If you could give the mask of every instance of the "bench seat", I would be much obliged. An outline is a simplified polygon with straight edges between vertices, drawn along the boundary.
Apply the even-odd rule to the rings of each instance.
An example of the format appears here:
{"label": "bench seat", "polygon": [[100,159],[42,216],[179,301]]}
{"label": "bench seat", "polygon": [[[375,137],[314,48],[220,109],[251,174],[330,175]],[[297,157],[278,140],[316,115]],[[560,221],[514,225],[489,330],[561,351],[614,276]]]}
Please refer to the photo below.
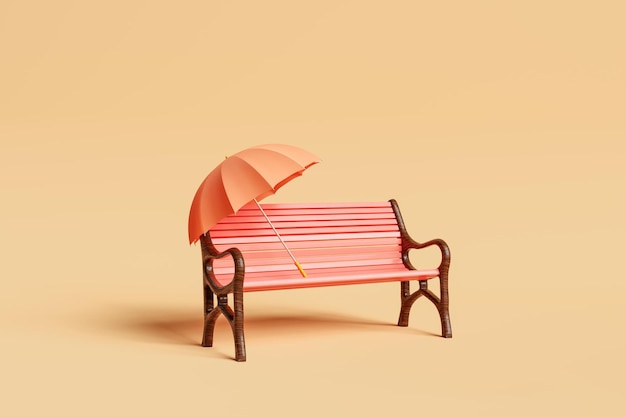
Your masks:
{"label": "bench seat", "polygon": [[[304,278],[297,271],[282,271],[274,273],[260,272],[247,272],[243,288],[245,292],[291,289],[343,285],[389,282],[432,279],[439,276],[439,270],[431,269],[415,271],[408,270],[402,265],[393,265],[382,267],[373,267],[362,266],[338,268],[316,268],[306,263],[302,265],[308,276]],[[228,275],[219,275],[218,281],[226,283],[232,279],[232,273]]]}
{"label": "bench seat", "polygon": [[[233,327],[237,352],[237,360],[246,360],[243,346],[243,293],[261,291],[401,281],[402,308],[398,325],[406,327],[411,304],[422,295],[436,304],[442,319],[442,332],[445,337],[451,337],[447,308],[447,275],[449,264],[449,250],[444,241],[437,239],[421,244],[411,239],[407,233],[396,202],[392,200],[387,202],[291,204],[263,204],[263,209],[271,221],[272,226],[255,204],[246,205],[236,213],[226,217],[200,238],[203,255],[205,299],[205,333],[202,344],[209,347],[212,343],[213,324],[218,315],[224,314]],[[442,263],[436,268],[417,269],[411,264],[408,254],[411,249],[418,249],[435,244],[442,250]],[[428,290],[426,281],[438,277],[441,282],[441,299]],[[277,236],[277,230],[308,276],[301,275],[293,260]],[[420,289],[411,294],[409,287],[409,281],[419,281]],[[234,293],[235,310],[230,309],[226,295]],[[217,309],[214,302],[214,294],[218,299]]]}

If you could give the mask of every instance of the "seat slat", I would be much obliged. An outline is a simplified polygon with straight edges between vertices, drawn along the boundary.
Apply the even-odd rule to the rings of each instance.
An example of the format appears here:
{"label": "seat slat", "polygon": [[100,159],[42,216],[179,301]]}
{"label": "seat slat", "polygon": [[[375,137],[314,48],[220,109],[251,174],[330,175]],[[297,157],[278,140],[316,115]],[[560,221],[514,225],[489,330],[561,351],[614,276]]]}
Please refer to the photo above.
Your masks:
{"label": "seat slat", "polygon": [[[384,265],[356,266],[333,268],[325,268],[311,269],[307,272],[310,277],[338,275],[349,275],[360,274],[368,272],[377,273],[393,273],[411,271],[400,264],[394,264],[390,265]],[[298,270],[295,267],[290,270],[275,271],[271,272],[258,271],[249,275],[246,273],[246,280],[265,280],[284,279],[295,278],[306,279],[301,276]],[[220,274],[221,277],[226,277],[229,281],[232,277],[232,273],[227,273],[226,275]],[[415,273],[416,271],[411,272]]]}
{"label": "seat slat", "polygon": [[[289,210],[300,209],[304,209],[308,210],[313,209],[330,209],[335,211],[338,209],[352,209],[369,208],[373,209],[378,208],[388,208],[392,205],[388,202],[329,202],[325,203],[266,203],[262,204],[263,210],[282,209]],[[250,203],[241,208],[241,210],[259,210],[255,203]]]}
{"label": "seat slat", "polygon": [[[395,222],[395,217],[393,213],[388,211],[373,213],[354,213],[340,214],[334,213],[322,214],[296,215],[292,214],[274,215],[269,218],[274,223],[281,221],[319,221],[342,220],[359,220],[382,219],[388,219]],[[223,219],[217,226],[229,224],[246,223],[267,223],[266,219],[260,212],[255,215],[253,213],[247,214],[241,214],[234,216],[229,216]]]}
{"label": "seat slat", "polygon": [[[397,225],[393,226],[386,225],[356,226],[320,227],[301,227],[277,229],[282,237],[291,236],[296,236],[308,237],[311,235],[326,235],[354,233],[364,234],[376,232],[394,232],[398,230]],[[276,237],[274,230],[269,227],[268,228],[245,230],[216,230],[211,232],[211,235],[217,238],[222,237],[248,237],[271,236]]]}
{"label": "seat slat", "polygon": [[[364,207],[348,208],[349,207],[341,208],[286,208],[278,209],[268,208],[264,205],[262,205],[264,211],[271,219],[272,216],[289,215],[324,215],[347,214],[358,214],[381,213],[390,213],[390,206],[382,206],[371,208]],[[227,216],[226,219],[241,215],[245,216],[261,214],[259,210],[255,205],[249,208],[242,208],[235,214]]]}
{"label": "seat slat", "polygon": [[[315,269],[323,269],[364,266],[385,265],[401,264],[401,260],[388,258],[384,259],[371,259],[349,260],[337,260],[322,262],[320,260],[309,262],[304,262],[300,261],[302,267],[307,271]],[[271,272],[287,270],[294,270],[295,267],[292,261],[288,263],[273,263],[265,264],[261,263],[254,265],[246,265],[246,274],[256,272]],[[221,268],[214,268],[215,273],[219,274],[234,273],[234,266],[226,266]]]}
{"label": "seat slat", "polygon": [[[324,234],[283,236],[283,240],[286,242],[313,242],[329,240],[333,241],[344,240],[359,242],[365,239],[387,238],[400,236],[399,230],[392,232],[353,233],[333,234]],[[275,235],[273,236],[263,236],[246,238],[245,243],[270,243],[278,241]],[[240,238],[234,238],[222,237],[218,242],[220,245],[225,245],[243,242]]]}
{"label": "seat slat", "polygon": [[[292,241],[287,239],[290,250],[299,249],[342,248],[376,247],[383,246],[396,246],[400,245],[401,241],[399,237],[399,232],[396,236],[373,238],[331,239],[313,241],[309,240],[301,241]],[[284,246],[279,242],[277,238],[273,239],[267,238],[259,242],[251,242],[247,240],[220,238],[222,239],[213,239],[215,245],[218,250],[223,251],[232,247],[236,247],[244,253],[260,251],[284,250]]]}
{"label": "seat slat", "polygon": [[[385,225],[390,227],[390,229],[397,229],[397,223],[395,219],[385,218],[381,219],[377,218],[375,219],[354,219],[346,220],[342,219],[334,220],[325,220],[327,219],[317,220],[283,221],[283,219],[276,221],[272,220],[272,225],[279,231],[287,229],[297,228],[334,227],[341,227],[352,226],[356,227],[379,226]],[[213,236],[217,236],[214,232],[219,231],[227,232],[239,230],[260,230],[265,229],[272,230],[271,226],[265,218],[255,221],[222,223],[218,224],[211,229]]]}
{"label": "seat slat", "polygon": [[[399,249],[397,245],[391,246],[379,246],[345,247],[297,249],[293,248],[289,249],[297,259],[302,260],[326,259],[333,257],[337,258],[354,259],[380,258],[399,257]],[[265,250],[259,251],[245,251],[245,258],[246,265],[259,261],[284,262],[286,263],[292,260],[282,245],[280,247],[270,251]],[[232,262],[231,258],[223,258],[221,262]]]}

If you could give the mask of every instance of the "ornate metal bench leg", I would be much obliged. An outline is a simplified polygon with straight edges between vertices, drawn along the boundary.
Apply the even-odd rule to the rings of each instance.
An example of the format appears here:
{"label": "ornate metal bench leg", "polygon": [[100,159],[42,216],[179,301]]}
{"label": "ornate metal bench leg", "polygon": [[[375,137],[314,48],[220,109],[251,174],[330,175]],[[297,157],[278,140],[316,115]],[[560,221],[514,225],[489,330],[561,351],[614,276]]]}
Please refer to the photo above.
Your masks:
{"label": "ornate metal bench leg", "polygon": [[[204,291],[205,315],[205,323],[203,339],[203,346],[212,346],[215,322],[219,315],[223,314],[229,323],[233,332],[235,344],[235,359],[240,362],[246,360],[245,342],[243,328],[243,286],[245,265],[241,252],[236,248],[231,248],[221,252],[216,249],[211,242],[209,234],[208,233],[199,237],[202,245]],[[236,269],[232,280],[229,284],[218,284],[213,269],[213,260],[222,258],[228,255],[232,257]],[[228,299],[229,294],[233,294],[234,310],[229,306]],[[217,296],[217,306],[214,306],[214,296]]]}
{"label": "ornate metal bench leg", "polygon": [[423,296],[430,300],[436,307],[439,313],[442,329],[442,336],[445,338],[452,338],[452,333],[449,315],[448,302],[447,281],[444,285],[445,279],[441,283],[441,299],[434,294],[429,290],[427,281],[419,281],[420,289],[411,294],[409,282],[401,282],[401,297],[402,301],[401,310],[398,322],[398,326],[408,327],[410,311],[413,304],[419,297]]}
{"label": "ornate metal bench leg", "polygon": [[243,310],[237,311],[237,304],[243,304],[235,302],[236,309],[234,312],[228,304],[228,300],[227,295],[218,296],[218,308],[230,324],[233,333],[235,344],[235,360],[239,362],[246,361],[245,343],[243,331]]}
{"label": "ornate metal bench leg", "polygon": [[217,308],[212,310],[205,314],[204,330],[203,334],[202,347],[213,347],[213,339],[215,323],[217,319],[221,312],[220,309]]}
{"label": "ornate metal bench leg", "polygon": [[214,294],[209,287],[205,283],[204,288],[204,327],[202,343],[202,347],[211,347],[213,343],[213,337],[215,322],[220,313],[219,309],[214,309]]}
{"label": "ornate metal bench leg", "polygon": [[445,338],[452,338],[452,333],[450,320],[449,313],[449,298],[448,291],[447,272],[445,272],[440,276],[441,296],[440,302],[438,308],[440,314],[442,329],[442,336]]}
{"label": "ornate metal bench leg", "polygon": [[235,291],[233,296],[234,298],[234,309],[233,332],[235,343],[236,357],[236,361],[241,362],[246,361],[245,339],[244,334],[244,322],[243,299],[243,292]]}
{"label": "ornate metal bench leg", "polygon": [[445,338],[452,338],[452,333],[449,315],[449,313],[446,309],[446,311],[440,311],[441,320],[442,328],[442,336]]}
{"label": "ornate metal bench leg", "polygon": [[398,322],[398,326],[407,327],[409,323],[409,320],[411,308],[414,302],[421,294],[416,295],[415,297],[411,297],[410,286],[410,281],[401,282],[401,309]]}

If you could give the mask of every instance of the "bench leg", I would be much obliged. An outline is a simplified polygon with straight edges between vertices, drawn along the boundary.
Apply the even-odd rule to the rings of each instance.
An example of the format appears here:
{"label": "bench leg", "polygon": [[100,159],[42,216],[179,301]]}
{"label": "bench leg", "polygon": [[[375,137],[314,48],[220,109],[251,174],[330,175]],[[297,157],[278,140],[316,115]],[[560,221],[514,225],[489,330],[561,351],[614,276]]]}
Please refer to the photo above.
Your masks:
{"label": "bench leg", "polygon": [[243,293],[241,292],[235,291],[233,295],[234,301],[234,307],[235,309],[233,319],[231,322],[235,344],[236,357],[236,361],[241,362],[246,361],[246,355],[244,331],[244,323],[243,300]]}
{"label": "bench leg", "polygon": [[415,301],[422,296],[426,297],[435,305],[439,312],[442,330],[442,337],[451,339],[452,335],[449,313],[448,302],[447,285],[444,285],[442,279],[441,290],[441,299],[429,290],[427,281],[419,281],[420,289],[411,294],[410,289],[410,282],[401,282],[401,309],[398,322],[398,326],[406,327],[409,323],[410,310]]}
{"label": "bench leg", "polygon": [[227,295],[218,296],[218,307],[221,313],[225,316],[231,327],[233,334],[235,345],[235,361],[242,362],[246,361],[245,339],[243,329],[243,309],[241,300],[237,300],[242,297],[234,295],[235,301],[235,310],[234,312],[228,304]]}
{"label": "bench leg", "polygon": [[203,293],[204,299],[204,326],[202,342],[202,347],[211,347],[213,342],[213,333],[215,322],[219,314],[219,311],[214,310],[214,294],[211,290],[208,285],[205,284]]}
{"label": "bench leg", "polygon": [[441,322],[442,328],[442,336],[445,338],[452,338],[452,333],[449,312],[449,303],[448,286],[447,269],[443,271],[440,277],[441,296],[440,301],[438,308],[440,315]]}
{"label": "bench leg", "polygon": [[204,329],[202,343],[202,347],[213,347],[213,339],[215,323],[217,319],[221,312],[219,308],[215,308],[206,313],[205,314]]}
{"label": "bench leg", "polygon": [[214,329],[217,318],[222,314],[229,323],[233,332],[235,344],[235,360],[239,362],[246,361],[245,339],[243,329],[243,305],[242,294],[234,295],[235,307],[235,312],[228,304],[228,294],[218,296],[218,306],[212,309],[212,305],[213,300],[208,304],[210,309],[205,312],[205,319],[202,346],[207,347],[213,346],[213,341]]}
{"label": "bench leg", "polygon": [[410,292],[410,281],[402,281],[401,284],[401,309],[399,318],[398,322],[398,326],[407,327],[409,322],[410,311],[412,306],[414,302],[421,294],[416,296],[409,302]]}

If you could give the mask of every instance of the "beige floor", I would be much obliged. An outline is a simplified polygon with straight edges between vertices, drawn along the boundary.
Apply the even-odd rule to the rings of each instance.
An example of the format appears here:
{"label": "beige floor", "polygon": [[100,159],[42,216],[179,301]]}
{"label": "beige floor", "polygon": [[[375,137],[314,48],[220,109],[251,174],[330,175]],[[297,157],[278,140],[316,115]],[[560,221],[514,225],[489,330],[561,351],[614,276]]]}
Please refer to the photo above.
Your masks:
{"label": "beige floor", "polygon": [[[626,361],[623,248],[626,64],[623,52],[623,8],[604,0],[585,6],[562,2],[526,2],[518,6],[486,1],[421,6],[414,2],[280,2],[142,2],[133,0],[101,3],[4,1],[0,7],[0,225],[1,229],[0,296],[0,414],[9,416],[54,415],[271,415],[288,416],[413,414],[515,416],[623,416]],[[415,306],[409,328],[397,328],[398,288],[392,284],[246,294],[247,363],[235,363],[232,337],[224,321],[219,321],[214,348],[201,349],[202,315],[199,247],[187,246],[186,225],[189,205],[200,180],[228,154],[256,143],[291,143],[316,153],[324,160],[268,201],[346,201],[398,199],[410,232],[418,241],[440,236],[449,242],[453,256],[450,283],[453,339],[442,340],[435,309],[423,300]]]}

